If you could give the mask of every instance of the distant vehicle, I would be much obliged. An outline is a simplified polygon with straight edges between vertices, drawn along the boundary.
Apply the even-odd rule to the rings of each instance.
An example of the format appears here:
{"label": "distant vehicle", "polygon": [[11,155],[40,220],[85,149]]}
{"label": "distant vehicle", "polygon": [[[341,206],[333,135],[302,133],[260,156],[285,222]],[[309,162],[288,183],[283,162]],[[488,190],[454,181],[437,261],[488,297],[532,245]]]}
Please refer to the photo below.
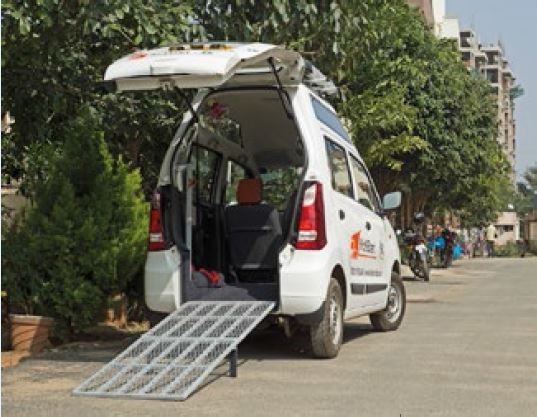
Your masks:
{"label": "distant vehicle", "polygon": [[429,267],[430,263],[428,250],[424,236],[419,231],[419,225],[423,223],[424,219],[424,214],[420,212],[414,215],[414,228],[407,229],[404,234],[403,239],[408,251],[407,260],[408,265],[416,277],[425,281],[430,281],[430,269]]}
{"label": "distant vehicle", "polygon": [[[186,301],[200,299],[224,300],[247,299],[268,300],[278,303],[274,315],[281,319],[288,330],[300,326],[308,327],[313,354],[318,357],[335,357],[343,341],[343,320],[368,314],[374,328],[385,331],[398,329],[405,313],[406,297],[400,274],[400,257],[394,231],[384,213],[399,206],[401,194],[396,192],[385,195],[382,204],[367,168],[334,110],[320,95],[335,88],[324,76],[296,52],[268,44],[207,43],[182,45],[135,52],[113,63],[106,71],[105,79],[115,82],[120,91],[169,89],[186,99],[183,89],[199,89],[174,138],[164,158],[150,215],[150,229],[145,275],[145,297],[147,306],[155,312],[170,313]],[[208,277],[210,284],[204,286],[199,271]]]}

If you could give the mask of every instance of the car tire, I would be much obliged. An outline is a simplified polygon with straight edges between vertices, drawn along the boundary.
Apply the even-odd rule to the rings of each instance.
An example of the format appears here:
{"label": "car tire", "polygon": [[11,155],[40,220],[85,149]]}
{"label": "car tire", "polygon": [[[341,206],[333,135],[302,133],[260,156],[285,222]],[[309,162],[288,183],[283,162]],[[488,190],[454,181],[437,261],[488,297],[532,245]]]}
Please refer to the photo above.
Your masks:
{"label": "car tire", "polygon": [[380,331],[392,331],[398,329],[403,319],[406,309],[406,294],[404,286],[399,274],[392,272],[391,281],[388,291],[388,300],[386,308],[381,311],[370,315],[370,321],[374,329]]}
{"label": "car tire", "polygon": [[323,307],[323,312],[322,319],[316,324],[310,326],[310,337],[313,356],[317,358],[332,358],[336,357],[340,349],[343,339],[343,311],[344,307],[342,290],[337,280],[332,277],[329,284],[326,300]]}

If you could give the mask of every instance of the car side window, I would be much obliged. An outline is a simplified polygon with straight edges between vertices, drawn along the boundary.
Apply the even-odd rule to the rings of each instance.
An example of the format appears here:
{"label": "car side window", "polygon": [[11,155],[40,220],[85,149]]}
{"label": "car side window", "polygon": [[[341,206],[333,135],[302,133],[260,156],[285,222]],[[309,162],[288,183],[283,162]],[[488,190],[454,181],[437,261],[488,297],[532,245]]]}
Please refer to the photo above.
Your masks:
{"label": "car side window", "polygon": [[343,147],[340,146],[325,137],[326,147],[329,165],[331,172],[333,189],[353,199],[353,191],[350,174],[346,153]]}
{"label": "car side window", "polygon": [[230,159],[227,163],[226,172],[226,185],[224,197],[224,204],[227,205],[234,203],[236,203],[236,192],[239,181],[242,179],[248,178],[248,176],[246,168],[234,161]]}
{"label": "car side window", "polygon": [[214,191],[218,170],[220,163],[220,155],[213,151],[198,145],[193,145],[191,149],[190,158],[190,162],[193,168],[193,174],[197,187],[194,193],[195,202],[199,198],[199,202],[203,204],[210,204]]}
{"label": "car side window", "polygon": [[355,198],[359,203],[373,211],[378,212],[380,209],[373,185],[363,165],[355,158],[351,154],[351,167],[353,172],[354,180]]}

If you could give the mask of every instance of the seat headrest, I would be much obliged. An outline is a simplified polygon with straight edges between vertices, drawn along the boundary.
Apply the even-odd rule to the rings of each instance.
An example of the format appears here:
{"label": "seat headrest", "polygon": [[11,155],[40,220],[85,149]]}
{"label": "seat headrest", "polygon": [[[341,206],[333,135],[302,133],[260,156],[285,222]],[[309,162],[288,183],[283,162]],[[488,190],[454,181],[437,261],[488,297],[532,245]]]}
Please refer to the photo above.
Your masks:
{"label": "seat headrest", "polygon": [[258,179],[241,179],[238,184],[237,189],[236,196],[238,204],[256,204],[261,202],[261,181]]}

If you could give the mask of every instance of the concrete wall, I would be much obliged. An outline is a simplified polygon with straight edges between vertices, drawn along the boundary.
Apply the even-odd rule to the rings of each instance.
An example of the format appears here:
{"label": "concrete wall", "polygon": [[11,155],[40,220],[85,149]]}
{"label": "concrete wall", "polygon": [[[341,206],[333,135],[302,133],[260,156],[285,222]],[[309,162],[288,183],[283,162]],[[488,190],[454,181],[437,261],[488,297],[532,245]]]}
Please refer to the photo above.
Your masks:
{"label": "concrete wall", "polygon": [[518,217],[516,212],[503,212],[499,214],[499,215],[497,220],[495,224],[497,230],[497,234],[496,245],[503,245],[509,242],[516,242],[520,238],[519,223]]}
{"label": "concrete wall", "polygon": [[461,45],[459,40],[460,34],[460,30],[459,23],[458,19],[452,18],[445,18],[439,28],[440,32],[438,35],[442,38],[455,39],[459,42],[459,46]]}

